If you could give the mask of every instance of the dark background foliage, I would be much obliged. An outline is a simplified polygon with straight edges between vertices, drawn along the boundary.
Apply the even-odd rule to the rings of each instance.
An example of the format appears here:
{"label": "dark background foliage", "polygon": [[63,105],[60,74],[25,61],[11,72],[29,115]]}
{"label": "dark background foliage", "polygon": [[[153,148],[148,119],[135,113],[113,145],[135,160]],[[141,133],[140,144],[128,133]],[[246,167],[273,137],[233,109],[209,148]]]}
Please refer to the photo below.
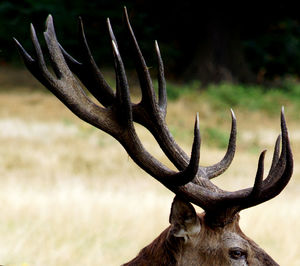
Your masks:
{"label": "dark background foliage", "polygon": [[0,64],[6,64],[15,63],[20,61],[11,37],[16,37],[30,52],[32,48],[29,33],[29,23],[34,24],[41,40],[44,27],[44,22],[49,12],[53,15],[59,40],[68,51],[77,58],[79,54],[77,42],[77,17],[81,15],[83,19],[89,43],[95,57],[100,66],[109,67],[112,63],[111,50],[107,32],[105,19],[109,16],[121,47],[121,52],[126,59],[126,67],[132,67],[123,24],[123,5],[127,7],[132,24],[149,66],[155,65],[154,46],[154,39],[159,41],[169,78],[178,80],[197,79],[204,83],[227,81],[235,81],[247,83],[265,83],[291,76],[298,80],[300,65],[300,18],[296,4],[288,1],[279,4],[273,3],[249,1],[242,1],[238,3],[210,1],[148,1],[144,0],[126,1],[103,0],[99,1],[67,0],[38,0],[9,1],[4,0],[0,1]]}

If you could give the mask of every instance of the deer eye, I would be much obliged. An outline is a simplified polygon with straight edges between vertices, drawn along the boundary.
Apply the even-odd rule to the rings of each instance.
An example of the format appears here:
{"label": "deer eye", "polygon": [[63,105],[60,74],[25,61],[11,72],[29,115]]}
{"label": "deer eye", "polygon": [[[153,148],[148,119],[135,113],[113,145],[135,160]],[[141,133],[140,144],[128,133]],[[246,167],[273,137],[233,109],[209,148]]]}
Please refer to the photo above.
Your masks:
{"label": "deer eye", "polygon": [[239,248],[233,248],[235,249],[230,249],[229,252],[230,259],[231,258],[235,260],[242,259],[246,258],[246,252],[243,250]]}

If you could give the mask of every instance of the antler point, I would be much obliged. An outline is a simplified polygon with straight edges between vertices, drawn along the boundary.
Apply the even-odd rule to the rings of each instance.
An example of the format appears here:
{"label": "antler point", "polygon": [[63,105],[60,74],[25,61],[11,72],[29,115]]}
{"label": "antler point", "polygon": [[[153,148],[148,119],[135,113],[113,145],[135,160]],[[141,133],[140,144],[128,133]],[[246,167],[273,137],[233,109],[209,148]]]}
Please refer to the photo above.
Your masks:
{"label": "antler point", "polygon": [[159,41],[155,40],[155,47],[157,52],[160,53],[159,44],[158,46],[158,42]]}
{"label": "antler point", "polygon": [[128,18],[128,15],[127,8],[128,7],[124,6],[124,12],[126,17]]}
{"label": "antler point", "polygon": [[49,25],[47,24],[53,23],[53,18],[51,14],[49,14],[46,20],[46,24]]}
{"label": "antler point", "polygon": [[195,124],[195,128],[196,126],[197,131],[199,131],[199,112],[197,112],[196,115]]}
{"label": "antler point", "polygon": [[230,109],[231,113],[233,119],[236,119],[235,113],[234,112],[232,108]]}
{"label": "antler point", "polygon": [[111,22],[110,24],[110,19],[108,16],[106,20],[109,31],[112,31]]}

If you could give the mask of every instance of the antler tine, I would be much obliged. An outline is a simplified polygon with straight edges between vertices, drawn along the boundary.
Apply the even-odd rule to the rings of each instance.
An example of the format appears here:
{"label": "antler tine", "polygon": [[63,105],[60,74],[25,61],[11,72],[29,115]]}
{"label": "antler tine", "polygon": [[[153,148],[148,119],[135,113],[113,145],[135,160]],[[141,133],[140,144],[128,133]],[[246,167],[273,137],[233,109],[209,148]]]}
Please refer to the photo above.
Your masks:
{"label": "antler tine", "polygon": [[155,49],[157,57],[158,67],[158,83],[159,101],[159,106],[164,114],[164,116],[166,116],[167,102],[166,79],[165,81],[164,70],[163,61],[161,56],[159,47],[157,41],[155,41]]}
{"label": "antler tine", "polygon": [[102,73],[98,67],[93,57],[88,44],[85,34],[84,29],[83,22],[81,17],[79,17],[79,25],[80,31],[79,38],[81,43],[82,49],[84,53],[83,60],[85,66],[92,77],[86,80],[85,85],[90,81],[91,83],[87,87],[93,96],[106,107],[112,104],[114,97],[114,93],[112,89],[108,84],[104,78]]}
{"label": "antler tine", "polygon": [[14,41],[16,45],[18,50],[22,57],[26,65],[27,67],[27,65],[31,67],[32,66],[37,62],[27,53],[27,52],[19,42],[16,38],[13,38]]}
{"label": "antler tine", "polygon": [[[52,66],[58,78],[59,79],[70,76],[72,76],[72,74],[69,68],[65,62],[64,58],[59,47],[56,37],[56,35],[53,23],[53,19],[51,15],[50,14],[47,18],[46,23],[46,31],[44,32],[44,36],[49,52],[49,53],[51,60]],[[45,64],[45,68],[47,68],[46,66]]]}
{"label": "antler tine", "polygon": [[21,56],[26,66],[29,70],[40,82],[44,84],[40,78],[38,78],[42,76],[41,75],[37,75],[37,73],[40,73],[40,70],[35,59],[32,58],[23,47],[16,38],[13,38],[14,41]]}
{"label": "antler tine", "polygon": [[155,108],[156,104],[156,99],[155,92],[153,88],[152,82],[149,71],[136,39],[130,23],[126,7],[124,7],[124,12],[126,23],[127,29],[129,33],[130,39],[132,43],[134,55],[135,57],[136,69],[140,83],[140,85],[142,93],[142,102],[149,104]]}
{"label": "antler tine", "polygon": [[183,171],[181,171],[175,175],[174,176],[170,181],[172,187],[175,186],[182,186],[190,182],[196,177],[198,170],[199,167],[200,153],[201,140],[199,126],[199,117],[198,113],[197,113],[195,121],[194,132],[194,139],[192,148],[191,157],[189,164]]}
{"label": "antler tine", "polygon": [[82,63],[78,61],[69,54],[62,46],[58,41],[58,43],[64,57],[66,62],[68,65],[70,69],[70,70],[76,74],[77,71],[81,71],[79,70],[81,69],[83,64]]}
{"label": "antler tine", "polygon": [[288,135],[284,113],[284,111],[282,108],[281,117],[282,145],[282,150],[279,159],[275,158],[279,155],[277,150],[279,145],[276,140],[275,150],[273,158],[273,162],[277,160],[276,166],[272,166],[270,171],[266,179],[262,182],[262,175],[255,184],[250,194],[241,200],[244,202],[240,205],[239,210],[240,210],[254,206],[271,199],[278,195],[285,187],[288,183],[292,175],[293,169],[293,158],[289,140]]}
{"label": "antler tine", "polygon": [[206,167],[202,167],[204,168],[205,175],[205,178],[210,179],[211,179],[223,173],[230,165],[234,157],[236,148],[236,137],[237,133],[236,118],[233,110],[231,108],[231,114],[232,120],[231,131],[228,145],[226,154],[220,162],[214,165]]}
{"label": "antler tine", "polygon": [[40,46],[33,24],[30,24],[30,26],[31,38],[34,46],[36,57],[37,55],[37,63],[40,69],[43,76],[45,76],[46,79],[52,83],[54,83],[54,78],[47,68],[44,58],[41,47]]}
{"label": "antler tine", "polygon": [[[293,158],[290,145],[286,123],[284,114],[284,110],[282,107],[281,118],[282,143],[282,148],[281,155],[275,167],[274,166],[274,171],[270,171],[270,172],[266,180],[265,190],[264,192],[266,198],[272,198],[279,194],[282,191],[289,181],[292,175],[293,169]],[[282,173],[282,169],[284,169],[283,171]]]}
{"label": "antler tine", "polygon": [[280,178],[284,171],[286,166],[287,143],[288,139],[287,130],[283,111],[282,109],[281,116],[281,140],[282,142],[281,147],[282,145],[280,156],[279,155],[279,148],[278,137],[275,144],[275,145],[273,157],[272,162],[269,173],[267,177],[264,181],[265,187],[270,186],[273,184]]}
{"label": "antler tine", "polygon": [[279,159],[280,145],[281,133],[277,138],[275,144],[273,155],[272,162],[269,172],[270,176],[275,170],[275,168],[277,164]]}
{"label": "antler tine", "polygon": [[111,19],[107,18],[107,25],[109,33],[109,35],[112,41],[115,41],[113,42],[117,45],[115,46],[118,47],[117,41],[111,25],[110,20]]}
{"label": "antler tine", "polygon": [[128,126],[132,126],[133,121],[132,118],[132,113],[131,102],[129,92],[129,87],[126,75],[124,66],[119,52],[116,44],[114,40],[112,40],[113,53],[114,55],[115,61],[116,83],[116,96],[117,101],[115,105],[119,111],[119,116],[121,117],[120,122],[121,123],[126,122]]}
{"label": "antler tine", "polygon": [[259,197],[262,190],[263,181],[264,167],[264,160],[266,152],[266,150],[265,150],[260,154],[257,171],[255,179],[255,181],[251,194],[251,196],[255,198]]}
{"label": "antler tine", "polygon": [[16,38],[13,38],[13,39],[22,58],[26,66],[33,76],[38,80],[46,87],[51,86],[48,79],[47,80],[46,75],[44,75],[42,70],[40,67],[38,62],[30,56],[20,43],[18,41]]}
{"label": "antler tine", "polygon": [[82,63],[73,58],[70,54],[66,52],[64,48],[59,44],[62,52],[66,61],[72,72],[76,74],[81,81],[89,91],[104,107],[108,107],[113,103],[115,95],[112,89],[108,84],[104,78],[102,73],[98,67],[93,57],[86,39],[83,24],[81,17],[79,17],[79,37],[80,43],[83,53],[82,59],[83,59]]}

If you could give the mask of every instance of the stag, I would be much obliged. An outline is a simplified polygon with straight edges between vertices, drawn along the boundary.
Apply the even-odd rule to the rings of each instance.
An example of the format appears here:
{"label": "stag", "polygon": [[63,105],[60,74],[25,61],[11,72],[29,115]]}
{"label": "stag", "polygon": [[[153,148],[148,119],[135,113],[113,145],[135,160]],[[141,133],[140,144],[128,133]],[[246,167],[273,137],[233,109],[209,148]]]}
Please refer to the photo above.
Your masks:
{"label": "stag", "polygon": [[[80,20],[80,38],[82,61],[78,61],[65,51],[57,40],[51,15],[47,18],[44,36],[50,57],[53,72],[49,71],[33,25],[31,25],[31,37],[34,47],[35,57],[30,56],[15,38],[15,42],[26,66],[32,74],[78,117],[117,139],[136,164],[175,194],[169,219],[170,225],[152,243],[141,250],[135,259],[123,265],[279,265],[253,241],[243,234],[239,226],[239,211],[263,203],[277,196],[289,182],[293,171],[293,160],[283,108],[281,114],[281,134],[276,140],[272,162],[268,175],[264,179],[264,164],[265,150],[261,154],[258,161],[258,167],[253,187],[242,189],[232,192],[224,191],[209,181],[224,172],[230,165],[235,153],[236,143],[236,118],[231,110],[232,125],[227,151],[221,161],[211,166],[199,166],[200,148],[200,139],[198,115],[196,115],[192,149],[190,157],[177,145],[165,122],[167,107],[166,82],[164,76],[164,67],[157,42],[155,42],[155,49],[158,65],[158,97],[154,90],[149,71],[133,32],[125,9],[125,23],[141,89],[141,101],[136,104],[131,102],[127,78],[117,42],[109,20],[107,19],[108,30],[111,42],[116,76],[116,89],[114,90],[108,85],[93,58],[85,36],[82,21]],[[141,124],[152,134],[165,154],[178,170],[175,171],[170,169],[155,158],[145,149],[135,131],[134,122]],[[197,214],[192,204],[199,206],[205,211],[201,214]],[[92,101],[83,89],[82,84],[98,102]]]}

